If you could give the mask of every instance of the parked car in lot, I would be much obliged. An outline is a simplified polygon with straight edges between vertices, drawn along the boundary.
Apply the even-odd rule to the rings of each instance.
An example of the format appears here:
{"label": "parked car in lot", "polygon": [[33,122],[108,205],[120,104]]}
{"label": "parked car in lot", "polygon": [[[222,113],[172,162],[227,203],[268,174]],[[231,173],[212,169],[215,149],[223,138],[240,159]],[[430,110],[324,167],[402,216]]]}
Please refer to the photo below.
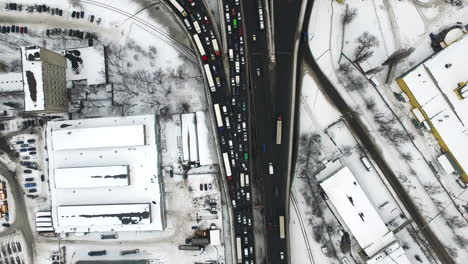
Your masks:
{"label": "parked car in lot", "polygon": [[25,174],[30,174],[33,172],[31,170],[27,169],[23,171]]}
{"label": "parked car in lot", "polygon": [[33,182],[32,183],[28,183],[24,184],[25,189],[26,188],[29,188],[37,186],[37,184]]}
{"label": "parked car in lot", "polygon": [[28,178],[25,178],[26,183],[27,182],[31,182],[34,181],[34,178],[30,178],[32,177]]}
{"label": "parked car in lot", "polygon": [[28,193],[37,193],[37,189],[33,188],[29,189],[28,188]]}

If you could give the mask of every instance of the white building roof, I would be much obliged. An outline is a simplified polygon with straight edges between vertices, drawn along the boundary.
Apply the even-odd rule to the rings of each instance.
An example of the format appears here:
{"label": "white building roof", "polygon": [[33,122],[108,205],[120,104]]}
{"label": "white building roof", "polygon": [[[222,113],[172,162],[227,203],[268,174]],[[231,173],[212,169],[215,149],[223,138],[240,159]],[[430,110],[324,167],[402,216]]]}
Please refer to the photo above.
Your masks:
{"label": "white building roof", "polygon": [[200,112],[196,112],[197,132],[200,165],[206,165],[213,164],[217,162],[213,156],[211,144],[213,144],[212,138],[210,132],[208,125],[210,121],[207,117],[206,112],[198,111]]}
{"label": "white building roof", "polygon": [[210,230],[210,244],[213,246],[220,246],[221,244],[221,233],[219,229],[214,229],[216,230]]}
{"label": "white building roof", "polygon": [[395,242],[389,246],[384,250],[367,261],[367,264],[411,264],[404,251],[397,242]]}
{"label": "white building roof", "polygon": [[23,73],[23,84],[25,103],[25,111],[38,111],[45,110],[44,97],[43,83],[42,74],[42,63],[40,55],[40,48],[26,49],[28,47],[21,47],[21,52]]}
{"label": "white building roof", "polygon": [[144,125],[125,125],[121,126],[98,127],[90,128],[66,128],[52,131],[52,146],[54,150],[77,149],[99,148],[112,147],[138,146],[145,145],[145,129]]}
{"label": "white building roof", "polygon": [[20,73],[14,72],[10,72],[8,73],[0,73],[0,92],[16,92],[23,91],[23,73],[19,72]]}
{"label": "white building roof", "polygon": [[466,124],[468,124],[468,101],[460,99],[455,91],[459,83],[468,81],[468,67],[465,66],[468,59],[468,54],[466,50],[468,47],[468,37],[465,36],[416,67],[402,78],[418,102],[421,106],[422,110],[429,118],[432,124],[448,147],[462,168],[468,172],[468,153],[464,150],[468,143],[468,137]]}
{"label": "white building roof", "polygon": [[322,188],[337,211],[344,223],[348,228],[359,244],[369,257],[374,255],[388,245],[395,241],[395,237],[388,229],[371,203],[348,167],[344,167],[320,183]]}
{"label": "white building roof", "polygon": [[106,82],[105,75],[105,63],[104,50],[103,46],[95,46],[91,47],[87,47],[72,49],[58,51],[58,53],[66,57],[67,59],[67,64],[66,77],[67,81],[80,80],[87,80],[87,84],[90,85],[102,84]]}
{"label": "white building roof", "polygon": [[196,118],[195,113],[181,114],[181,122],[182,140],[183,160],[186,161],[196,162],[199,161],[198,148],[198,140],[197,135]]}
{"label": "white building roof", "polygon": [[100,205],[63,206],[57,207],[57,216],[58,224],[62,227],[84,227],[92,229],[96,226],[96,229],[99,230],[99,226],[117,226],[136,225],[151,224],[150,204],[102,204]]}
{"label": "white building roof", "polygon": [[102,166],[98,167],[90,167],[68,168],[55,168],[55,188],[94,188],[116,186],[125,186],[129,185],[128,166]]}
{"label": "white building roof", "polygon": [[[151,231],[164,229],[164,206],[163,194],[159,172],[159,157],[156,136],[156,119],[154,115],[115,117],[60,121],[51,121],[47,123],[46,137],[49,162],[49,176],[51,189],[52,213],[53,224],[56,233],[99,232],[124,231]],[[148,205],[151,222],[143,221],[137,225],[79,225],[73,226],[74,222],[59,222],[59,207],[74,207],[87,206],[96,204],[109,204],[113,205],[142,204]],[[102,147],[102,144],[95,144],[96,148],[53,148],[54,136],[58,135],[62,137],[64,133],[54,134],[53,131],[72,131],[72,134],[78,130],[93,130],[93,128],[114,128],[107,131],[108,136],[118,141],[127,141],[126,144],[111,144],[107,147]],[[109,169],[114,167],[118,170],[123,170],[123,163],[128,167],[128,177],[124,185],[120,184],[101,186],[96,186],[92,188],[81,188],[82,185],[90,186],[90,182],[83,183],[77,182],[65,182],[65,177],[60,169],[72,169],[65,172],[71,173],[79,171],[79,177],[86,176],[89,181],[95,182],[97,179],[89,179],[90,172],[83,173],[79,168],[93,167],[94,173],[97,167],[108,175]],[[139,126],[144,128],[143,139],[134,142],[126,140],[131,133],[121,133],[120,127],[130,127]],[[103,137],[103,129],[97,132],[88,134],[88,140],[93,142],[97,141],[92,137]],[[146,144],[129,146],[130,143],[141,144],[142,141]],[[56,188],[57,184],[68,188]],[[79,140],[84,140],[84,136],[80,135]],[[140,137],[143,133],[137,133]],[[73,147],[77,147],[75,141]],[[57,175],[56,170],[60,171]]]}
{"label": "white building roof", "polygon": [[453,173],[455,170],[446,154],[443,154],[437,158],[438,161],[441,165],[445,171],[445,172],[449,174],[449,173]]}

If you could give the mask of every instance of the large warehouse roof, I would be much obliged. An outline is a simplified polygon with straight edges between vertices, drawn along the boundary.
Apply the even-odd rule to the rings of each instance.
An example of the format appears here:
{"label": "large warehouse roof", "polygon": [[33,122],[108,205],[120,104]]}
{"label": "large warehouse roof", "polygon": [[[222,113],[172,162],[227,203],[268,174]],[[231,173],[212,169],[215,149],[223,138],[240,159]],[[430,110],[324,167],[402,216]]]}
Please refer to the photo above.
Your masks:
{"label": "large warehouse roof", "polygon": [[468,61],[468,54],[466,50],[468,47],[468,37],[465,36],[447,47],[435,55],[429,58],[398,79],[399,85],[403,81],[406,87],[417,102],[423,112],[431,122],[432,126],[437,130],[437,135],[445,144],[463,170],[468,171],[468,155],[464,147],[468,144],[468,135],[465,133],[467,128],[465,124],[468,124],[468,98],[463,99],[457,92],[458,84],[464,82],[468,81],[468,67],[466,67],[466,61]]}
{"label": "large warehouse roof", "polygon": [[320,184],[331,202],[336,209],[344,223],[349,229],[361,247],[369,257],[372,256],[393,242],[395,238],[392,232],[390,232],[371,203],[348,167],[344,167],[333,175],[325,180]]}
{"label": "large warehouse roof", "polygon": [[[145,231],[163,230],[165,226],[164,219],[164,203],[159,164],[158,148],[157,144],[156,119],[155,115],[133,116],[85,119],[81,120],[52,121],[47,123],[46,139],[49,161],[49,175],[51,191],[53,225],[56,233],[98,232]],[[118,222],[127,219],[129,214],[136,214],[138,224],[125,225]]]}
{"label": "large warehouse roof", "polygon": [[76,128],[56,130],[52,130],[52,146],[54,150],[78,149],[97,148],[114,147],[137,146],[145,145],[145,129],[144,125],[128,125],[126,126],[94,127],[92,128]]}
{"label": "large warehouse roof", "polygon": [[74,227],[89,226],[103,226],[126,225],[135,225],[150,224],[151,222],[150,204],[106,204],[104,205],[91,205],[69,206],[61,206],[57,208],[57,219],[60,226],[65,227],[70,226]]}
{"label": "large warehouse roof", "polygon": [[129,185],[128,166],[102,166],[98,167],[90,167],[68,168],[59,168],[55,169],[55,188],[95,188],[107,186],[125,186]]}

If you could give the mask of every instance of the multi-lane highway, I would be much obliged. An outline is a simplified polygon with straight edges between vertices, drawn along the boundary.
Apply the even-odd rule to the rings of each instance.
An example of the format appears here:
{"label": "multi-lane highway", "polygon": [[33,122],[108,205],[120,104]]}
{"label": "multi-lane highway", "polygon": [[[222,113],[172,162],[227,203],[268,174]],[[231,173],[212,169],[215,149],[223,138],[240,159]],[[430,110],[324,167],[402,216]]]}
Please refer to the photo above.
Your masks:
{"label": "multi-lane highway", "polygon": [[[227,41],[227,54],[221,54],[220,43],[217,39],[212,21],[203,2],[199,0],[169,0],[190,34],[195,47],[199,54],[210,92],[211,106],[214,112],[221,157],[224,165],[224,175],[228,186],[229,194],[234,213],[233,217],[235,236],[234,245],[237,257],[234,262],[251,264],[255,263],[255,250],[253,226],[251,189],[249,139],[248,90],[246,74],[246,66],[245,41],[242,28],[243,18],[239,0],[225,0],[223,8],[223,27],[226,31]],[[223,62],[227,62],[229,66],[228,72],[224,71]]]}
{"label": "multi-lane highway", "polygon": [[[267,256],[266,263],[287,263],[287,247],[284,218],[287,214],[286,198],[291,165],[290,152],[291,146],[290,137],[293,99],[292,86],[295,80],[292,71],[295,61],[293,57],[297,40],[297,31],[301,1],[273,1],[274,9],[271,22],[263,1],[246,1],[242,2],[245,12],[243,16],[240,0],[224,0],[222,29],[226,29],[227,43],[225,56],[221,56],[219,44],[214,33],[214,29],[203,2],[196,0],[170,0],[190,33],[200,56],[211,93],[211,100],[215,116],[222,158],[232,205],[234,209],[235,237],[234,245],[237,257],[237,263],[255,263],[255,257],[251,194],[252,174],[255,178],[255,183],[262,187],[263,209],[267,232]],[[266,31],[274,22],[273,38],[275,49],[276,63],[270,63],[270,53]],[[230,67],[227,73],[223,71],[223,57]],[[253,158],[253,171],[250,170],[250,158]],[[277,129],[280,119],[283,127]],[[253,155],[249,155],[251,146]],[[246,46],[248,42],[248,57]],[[252,99],[249,105],[249,95]],[[254,144],[250,146],[250,139]]]}
{"label": "multi-lane highway", "polygon": [[[291,125],[291,111],[294,99],[292,86],[295,80],[292,70],[293,68],[295,47],[297,43],[299,16],[302,1],[275,1],[273,3],[273,21],[266,21],[268,27],[269,23],[273,23],[272,39],[275,45],[268,45],[265,30],[259,30],[259,24],[258,13],[259,3],[255,1],[249,1],[245,6],[247,28],[246,32],[249,36],[249,46],[251,67],[252,107],[252,133],[253,155],[255,163],[254,174],[257,180],[263,183],[263,206],[267,232],[267,258],[266,263],[287,263],[287,241],[281,233],[281,216],[287,216],[286,207],[287,192],[290,169],[288,162],[292,142],[289,142]],[[280,117],[282,121],[282,137],[281,144],[277,144],[277,121]],[[275,63],[270,62],[270,51],[267,46],[274,46]],[[270,174],[269,162],[273,165],[273,174]],[[251,37],[256,35],[256,41]]]}

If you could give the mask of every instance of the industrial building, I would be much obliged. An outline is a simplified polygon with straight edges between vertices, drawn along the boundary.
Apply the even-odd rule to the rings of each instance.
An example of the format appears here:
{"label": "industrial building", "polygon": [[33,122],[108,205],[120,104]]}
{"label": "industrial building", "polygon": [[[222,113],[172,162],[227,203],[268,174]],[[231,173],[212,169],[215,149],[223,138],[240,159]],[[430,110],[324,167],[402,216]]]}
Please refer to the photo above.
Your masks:
{"label": "industrial building", "polygon": [[468,168],[468,155],[464,147],[468,145],[468,137],[466,133],[468,121],[468,104],[465,100],[468,96],[468,88],[466,84],[468,76],[468,69],[465,64],[468,59],[466,51],[468,47],[468,39],[465,35],[434,55],[428,58],[405,73],[396,80],[401,89],[406,93],[413,108],[412,111],[415,121],[431,132],[438,141],[440,146],[444,153],[439,160],[447,173],[452,173],[460,177],[466,182],[468,182],[467,172]]}
{"label": "industrial building", "polygon": [[348,167],[343,167],[331,176],[320,182],[320,185],[328,197],[330,206],[337,214],[342,225],[347,227],[362,249],[364,254],[368,257],[367,264],[373,264],[398,263],[401,264],[410,263],[406,256],[404,251],[399,245],[393,233],[387,227],[371,203]]}
{"label": "industrial building", "polygon": [[36,46],[23,47],[21,49],[22,72],[23,78],[24,101],[25,111],[32,112],[68,112],[68,101],[66,85],[66,59],[62,56],[52,51]]}
{"label": "industrial building", "polygon": [[160,174],[158,146],[159,143],[155,116],[151,115],[138,116],[102,118],[48,122],[46,132],[47,148],[49,156],[49,174],[52,204],[52,216],[55,232],[60,233],[73,233],[135,231],[152,231],[163,230],[165,225],[164,216],[164,203],[162,185]]}

